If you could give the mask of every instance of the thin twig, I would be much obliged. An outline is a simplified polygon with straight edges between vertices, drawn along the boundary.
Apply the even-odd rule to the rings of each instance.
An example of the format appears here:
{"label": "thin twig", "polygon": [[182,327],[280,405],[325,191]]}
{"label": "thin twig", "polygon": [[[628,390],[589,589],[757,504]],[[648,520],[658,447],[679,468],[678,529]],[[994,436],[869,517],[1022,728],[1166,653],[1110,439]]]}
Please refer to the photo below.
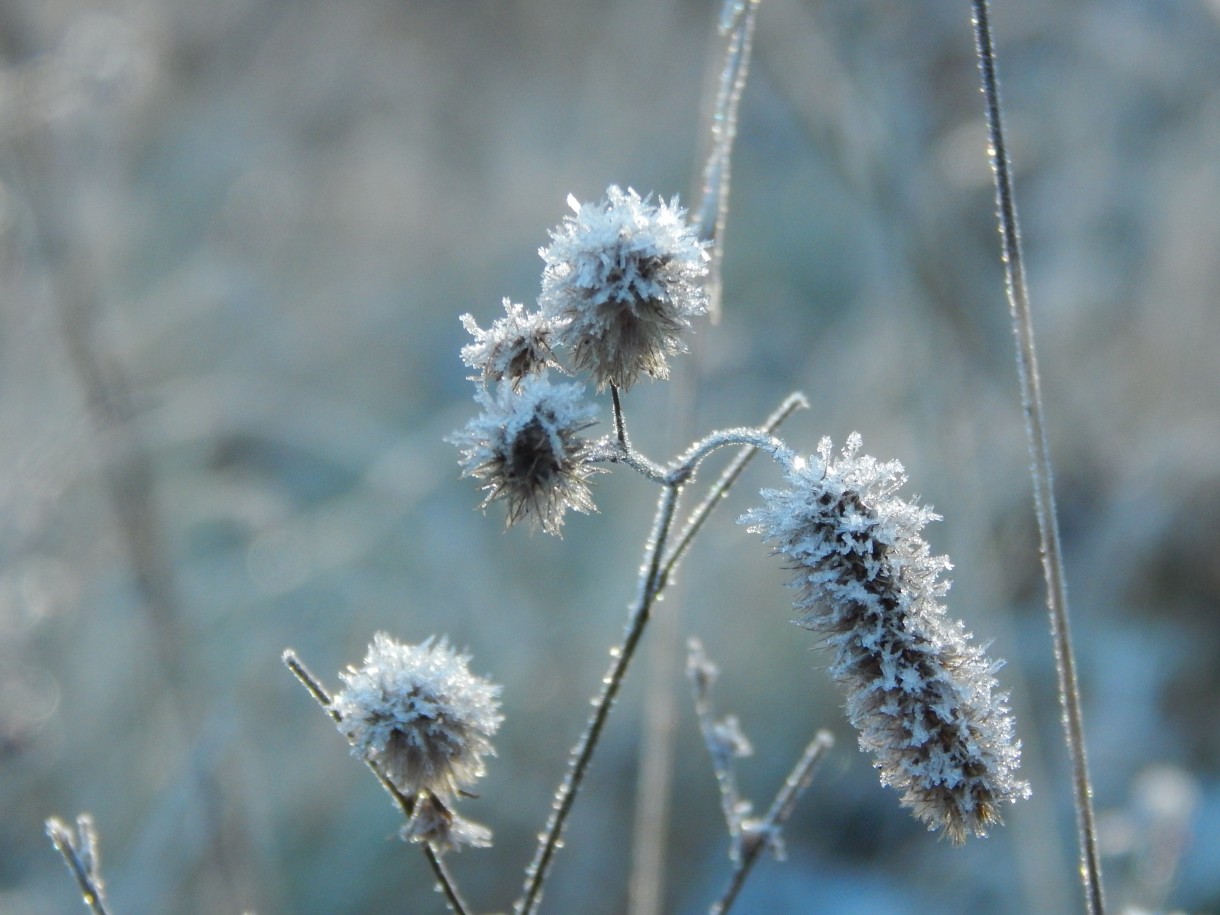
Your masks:
{"label": "thin twig", "polygon": [[718,31],[728,39],[719,79],[717,96],[712,113],[712,146],[702,174],[702,200],[694,221],[699,226],[702,238],[713,242],[708,283],[710,316],[714,324],[719,317],[720,274],[724,234],[728,210],[732,148],[736,133],[739,104],[746,82],[759,0],[725,0]]}
{"label": "thin twig", "polygon": [[1016,355],[1030,452],[1035,502],[1047,590],[1047,604],[1054,647],[1066,742],[1073,769],[1073,785],[1081,859],[1081,872],[1087,910],[1094,915],[1105,915],[1103,889],[1074,651],[1070,634],[1063,557],[1054,498],[1052,471],[1040,385],[1030,307],[1010,165],[1005,142],[1001,106],[987,0],[972,0],[977,51],[984,97],[1008,295],[1016,344]]}
{"label": "thin twig", "polygon": [[60,852],[80,889],[84,902],[95,915],[107,915],[108,911],[104,896],[104,887],[99,867],[96,836],[93,830],[92,822],[87,814],[82,814],[77,819],[78,833],[74,838],[71,828],[56,817],[46,820],[46,831],[56,849]]}
{"label": "thin twig", "polygon": [[732,845],[732,856],[735,861],[739,858],[743,819],[750,810],[749,802],[743,802],[738,789],[732,763],[734,756],[749,754],[748,744],[731,748],[718,733],[711,700],[711,688],[718,674],[718,669],[707,657],[700,641],[692,637],[688,644],[687,675],[691,682],[697,719],[705,745],[708,749],[719,790],[722,810]]}
{"label": "thin twig", "polygon": [[[431,843],[423,842],[423,852],[438,882],[438,887],[445,897],[451,911],[458,915],[470,915],[470,910],[459,893],[456,883],[449,872],[443,860]],[[300,660],[293,650],[288,649],[283,652],[282,659],[286,665],[336,723],[341,723],[341,715],[332,707],[332,698],[320,681]],[[415,809],[415,800],[401,792],[373,761],[366,758],[364,761],[383,787],[393,798],[408,821],[413,817]]]}
{"label": "thin twig", "polygon": [[514,905],[514,911],[520,915],[531,915],[541,898],[542,889],[555,853],[559,847],[564,827],[591,761],[595,749],[649,618],[652,605],[661,589],[660,562],[676,508],[680,487],[671,483],[662,489],[652,530],[646,548],[637,597],[629,615],[624,642],[611,651],[613,659],[596,702],[593,715],[572,754],[569,768],[556,792],[552,814],[532,861],[527,869],[523,895]]}
{"label": "thin twig", "polygon": [[629,443],[625,427],[625,421],[621,404],[620,395],[617,385],[611,383],[610,388],[612,398],[614,426],[617,439],[623,450],[628,453],[632,450]]}
{"label": "thin twig", "polygon": [[807,746],[802,756],[788,776],[763,820],[757,823],[747,823],[745,827],[747,837],[725,892],[709,910],[709,915],[724,915],[730,910],[753,867],[765,849],[772,847],[777,842],[780,829],[792,813],[799,798],[811,782],[818,764],[833,745],[833,735],[822,729]]}

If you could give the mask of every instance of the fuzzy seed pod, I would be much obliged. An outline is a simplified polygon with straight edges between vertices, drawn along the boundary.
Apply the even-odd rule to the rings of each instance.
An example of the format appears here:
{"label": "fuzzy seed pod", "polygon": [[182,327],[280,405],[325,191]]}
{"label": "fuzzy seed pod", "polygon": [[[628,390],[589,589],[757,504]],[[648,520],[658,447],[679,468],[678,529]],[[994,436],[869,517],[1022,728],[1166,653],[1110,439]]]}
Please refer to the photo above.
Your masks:
{"label": "fuzzy seed pod", "polygon": [[374,764],[404,796],[426,795],[449,799],[484,775],[484,756],[495,754],[490,739],[503,720],[497,709],[500,687],[468,672],[468,656],[455,653],[444,639],[434,643],[431,638],[418,645],[400,644],[383,633],[377,633],[362,666],[339,675],[347,687],[332,698],[331,707],[339,717],[338,727],[352,744],[352,754]]}
{"label": "fuzzy seed pod", "polygon": [[481,389],[475,396],[485,411],[448,439],[461,448],[464,474],[484,481],[487,494],[482,507],[501,500],[507,504],[509,526],[525,517],[551,534],[561,533],[564,513],[569,508],[586,513],[595,510],[587,480],[600,469],[584,461],[586,443],[578,434],[591,425],[595,408],[583,400],[581,387],[571,384],[553,385],[544,378],[529,376],[514,390],[510,383],[502,382],[495,393]]}
{"label": "fuzzy seed pod", "polygon": [[1001,823],[1001,806],[1029,795],[1029,785],[1014,776],[1021,756],[1004,692],[993,692],[1000,663],[990,661],[957,621],[949,619],[940,600],[949,587],[939,576],[951,566],[945,556],[932,556],[919,531],[938,515],[894,495],[907,479],[899,462],[881,463],[860,453],[860,437],[853,434],[839,456],[832,456],[830,440],[823,440],[814,459],[794,458],[785,474],[792,490],[763,490],[764,506],[749,512],[740,520],[773,544],[793,571],[799,625],[824,634],[833,657],[829,673],[847,689],[847,716],[858,730],[860,747],[873,755],[883,783],[900,790],[903,804],[932,829],[940,828],[957,845],[970,833],[982,836],[992,824]]}
{"label": "fuzzy seed pod", "polygon": [[553,322],[555,342],[571,349],[573,367],[590,372],[599,391],[612,384],[626,391],[643,374],[662,379],[668,377],[667,357],[687,349],[679,336],[690,327],[690,317],[706,313],[707,297],[700,284],[708,269],[708,253],[675,201],[653,204],[630,189],[625,193],[613,185],[599,204],[582,204],[569,196],[569,204],[574,211],[551,235],[553,243],[539,251],[545,263],[539,304],[544,315]]}

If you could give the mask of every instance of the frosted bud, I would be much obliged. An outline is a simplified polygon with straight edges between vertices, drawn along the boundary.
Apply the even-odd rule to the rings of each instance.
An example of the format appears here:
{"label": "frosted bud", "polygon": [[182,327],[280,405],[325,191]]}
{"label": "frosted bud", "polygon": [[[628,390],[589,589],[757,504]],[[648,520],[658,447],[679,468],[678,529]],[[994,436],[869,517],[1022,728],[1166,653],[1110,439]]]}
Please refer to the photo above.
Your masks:
{"label": "frosted bud", "polygon": [[474,341],[461,349],[461,358],[465,364],[479,373],[473,380],[480,380],[484,386],[502,380],[507,380],[516,388],[527,375],[544,372],[549,367],[559,367],[550,348],[551,324],[540,312],[527,313],[523,305],[513,303],[506,297],[503,301],[505,316],[494,321],[487,331],[482,330],[470,314],[461,315],[462,326],[474,337]]}
{"label": "frosted bud", "polygon": [[346,688],[333,697],[331,707],[339,717],[338,728],[352,744],[352,754],[373,764],[402,794],[411,797],[424,793],[450,798],[485,774],[483,756],[495,754],[490,739],[503,720],[497,709],[500,687],[469,672],[467,656],[454,652],[445,641],[429,639],[417,645],[400,644],[383,633],[376,634],[362,666],[340,674]]}
{"label": "frosted bud", "polygon": [[676,201],[652,203],[630,189],[625,193],[613,185],[599,204],[582,204],[568,197],[573,212],[551,235],[552,243],[539,251],[545,263],[539,304],[544,314],[554,323],[554,341],[571,349],[573,367],[591,372],[599,391],[612,383],[626,391],[642,373],[657,378],[668,378],[667,357],[687,350],[679,335],[690,327],[690,317],[706,313],[707,297],[700,284],[708,269],[708,253]]}
{"label": "frosted bud", "polygon": [[506,502],[508,525],[526,518],[552,535],[561,533],[564,513],[568,508],[587,513],[595,510],[587,480],[599,469],[584,461],[587,442],[578,434],[593,424],[595,408],[583,399],[583,389],[573,384],[553,385],[544,378],[532,376],[522,381],[517,391],[505,381],[495,391],[481,390],[475,396],[484,411],[448,440],[461,448],[463,473],[485,482],[483,508],[495,501]]}

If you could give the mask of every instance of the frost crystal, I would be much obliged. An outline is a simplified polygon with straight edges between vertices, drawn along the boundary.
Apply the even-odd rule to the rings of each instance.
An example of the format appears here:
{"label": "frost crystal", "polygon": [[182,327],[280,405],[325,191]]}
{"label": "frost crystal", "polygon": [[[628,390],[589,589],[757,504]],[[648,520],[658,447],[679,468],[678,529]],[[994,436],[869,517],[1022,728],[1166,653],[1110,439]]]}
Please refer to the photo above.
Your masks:
{"label": "frost crystal", "polygon": [[549,345],[551,330],[550,322],[539,312],[527,313],[523,306],[505,298],[503,304],[506,315],[495,321],[487,331],[481,330],[470,314],[461,315],[462,326],[474,337],[474,341],[461,349],[461,357],[466,365],[480,372],[473,380],[481,380],[484,386],[503,379],[508,380],[516,388],[527,375],[544,371],[549,367],[558,367]]}
{"label": "frost crystal", "polygon": [[434,643],[431,638],[418,645],[400,644],[383,633],[377,633],[362,666],[340,674],[347,688],[332,698],[331,707],[339,717],[339,728],[352,744],[352,754],[371,763],[403,794],[412,798],[423,793],[450,798],[485,774],[483,756],[494,754],[490,739],[503,719],[497,712],[500,687],[468,672],[468,656],[455,653],[444,639]]}
{"label": "frost crystal", "polygon": [[499,500],[506,501],[509,526],[525,517],[551,534],[561,533],[564,512],[569,508],[586,513],[595,510],[587,480],[599,469],[585,462],[586,442],[578,434],[592,424],[595,408],[584,400],[582,387],[572,384],[553,385],[544,378],[531,376],[523,381],[515,392],[511,384],[502,381],[495,393],[481,389],[475,397],[485,410],[448,439],[461,448],[464,474],[484,481],[487,494],[482,507]]}
{"label": "frost crystal", "polygon": [[601,203],[583,205],[568,197],[574,213],[551,233],[552,243],[539,251],[545,262],[539,307],[554,323],[556,341],[571,348],[574,367],[590,370],[599,391],[612,383],[626,391],[643,373],[656,378],[668,378],[667,356],[686,351],[679,335],[690,326],[689,317],[706,313],[707,297],[699,282],[707,272],[708,253],[675,201],[653,204],[630,189],[626,193],[611,185]]}
{"label": "frost crystal", "polygon": [[858,730],[861,749],[873,754],[883,782],[902,792],[902,802],[932,829],[940,828],[959,845],[969,832],[982,837],[990,825],[1001,822],[1000,805],[1028,796],[1029,784],[1014,778],[1020,755],[1004,693],[994,692],[998,667],[969,638],[961,623],[949,619],[940,601],[949,586],[938,577],[951,566],[945,556],[932,556],[919,531],[938,515],[894,495],[907,479],[901,465],[860,455],[861,439],[853,433],[839,457],[832,457],[829,439],[821,442],[816,459],[794,460],[785,474],[793,490],[763,490],[765,506],[749,512],[740,520],[772,542],[793,569],[799,625],[827,634],[826,644],[834,653],[830,674],[847,688],[847,715]]}

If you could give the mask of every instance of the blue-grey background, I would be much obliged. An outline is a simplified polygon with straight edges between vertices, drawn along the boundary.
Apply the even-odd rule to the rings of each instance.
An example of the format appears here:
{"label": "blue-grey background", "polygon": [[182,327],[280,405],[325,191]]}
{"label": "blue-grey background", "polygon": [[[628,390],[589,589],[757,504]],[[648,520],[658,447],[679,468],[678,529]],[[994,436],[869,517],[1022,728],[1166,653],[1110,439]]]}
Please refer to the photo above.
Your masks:
{"label": "blue-grey background", "polygon": [[[483,516],[444,436],[473,414],[458,315],[469,310],[486,327],[507,297],[533,304],[547,229],[561,221],[568,193],[592,201],[611,183],[691,200],[717,66],[716,3],[582,0],[5,0],[0,18],[0,911],[21,915],[81,911],[73,883],[42,833],[46,816],[94,813],[114,912],[442,912],[419,853],[392,839],[399,823],[384,794],[278,659],[290,645],[331,685],[379,629],[411,642],[444,632],[504,689],[505,721],[487,779],[463,811],[496,830],[496,847],[454,856],[451,866],[479,911],[507,909],[630,600],[654,493],[622,469],[597,481],[598,516],[572,518],[561,541]],[[724,668],[716,701],[739,715],[757,750],[739,774],[761,808],[816,727],[832,729],[839,743],[786,829],[788,862],[764,861],[741,899],[741,912],[1079,912],[1072,816],[969,21],[965,0],[763,0],[736,155],[721,323],[700,322],[674,385],[641,383],[626,399],[636,445],[661,459],[698,431],[759,421],[793,388],[813,401],[784,431],[803,450],[860,430],[867,452],[905,462],[916,493],[946,517],[927,536],[956,563],[950,609],[1002,658],[1034,793],[993,836],[958,849],[923,832],[858,753],[812,635],[793,627],[779,563],[732,521],[775,476],[759,461],[682,566],[679,591],[660,606]],[[1108,884],[1114,905],[1220,912],[1220,358],[1220,216],[1220,4],[1212,0],[1031,0],[994,9],[1037,328]],[[668,681],[635,668],[557,862],[544,910],[595,914],[623,912],[643,709],[671,689],[679,712],[665,910],[703,912],[726,878],[726,838],[675,651]]]}

